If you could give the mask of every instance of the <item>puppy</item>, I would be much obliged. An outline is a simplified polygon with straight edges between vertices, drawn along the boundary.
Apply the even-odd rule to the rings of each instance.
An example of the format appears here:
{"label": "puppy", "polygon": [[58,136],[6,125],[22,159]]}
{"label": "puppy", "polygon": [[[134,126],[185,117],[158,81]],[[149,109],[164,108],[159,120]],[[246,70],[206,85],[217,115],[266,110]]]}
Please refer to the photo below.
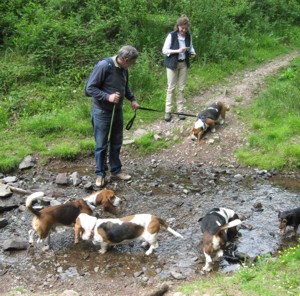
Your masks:
{"label": "puppy", "polygon": [[226,242],[232,240],[236,235],[238,231],[236,226],[242,223],[237,214],[233,210],[225,208],[214,208],[203,217],[198,220],[201,221],[201,229],[203,233],[203,250],[206,260],[205,266],[201,269],[204,271],[211,271],[214,258],[223,256],[223,250],[226,244]]}
{"label": "puppy", "polygon": [[293,227],[292,236],[296,236],[297,230],[300,223],[300,207],[298,208],[296,208],[278,213],[279,225],[280,233],[283,235],[285,235],[287,226],[291,226]]}
{"label": "puppy", "polygon": [[101,248],[99,251],[102,255],[106,252],[109,245],[114,245],[129,242],[136,240],[143,240],[143,246],[150,245],[150,248],[146,251],[146,255],[150,255],[154,249],[158,248],[157,236],[161,226],[165,227],[167,231],[171,233],[175,236],[183,238],[181,234],[170,228],[164,220],[150,214],[138,214],[125,217],[118,219],[98,219],[95,217],[84,214],[80,214],[76,220],[75,227],[75,245],[79,240],[80,235],[83,240],[92,240],[94,244],[100,243]]}
{"label": "puppy", "polygon": [[102,205],[105,211],[115,214],[116,212],[116,208],[120,203],[120,198],[116,196],[112,190],[103,189],[103,190],[94,193],[84,198],[66,202],[66,203],[48,207],[43,209],[40,211],[36,210],[32,205],[34,201],[39,200],[50,201],[52,198],[45,197],[43,192],[36,192],[28,196],[26,200],[26,206],[29,211],[33,213],[32,228],[29,232],[29,243],[33,244],[34,240],[34,234],[37,233],[39,237],[37,241],[39,243],[45,244],[45,240],[48,236],[48,245],[50,242],[50,231],[55,229],[56,226],[70,226],[75,223],[76,219],[80,213],[92,214],[94,209],[98,206]]}
{"label": "puppy", "polygon": [[203,111],[199,113],[197,119],[192,128],[192,130],[191,139],[200,141],[206,131],[209,129],[214,133],[215,131],[215,124],[218,120],[220,124],[224,124],[226,111],[230,110],[228,106],[221,102],[215,102]]}

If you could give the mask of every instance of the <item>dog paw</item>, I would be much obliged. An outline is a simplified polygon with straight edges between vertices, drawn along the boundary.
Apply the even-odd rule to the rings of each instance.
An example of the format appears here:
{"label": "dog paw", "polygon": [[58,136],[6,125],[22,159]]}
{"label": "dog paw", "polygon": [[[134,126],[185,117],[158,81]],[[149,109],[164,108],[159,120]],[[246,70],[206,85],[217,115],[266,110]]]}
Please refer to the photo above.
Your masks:
{"label": "dog paw", "polygon": [[219,124],[222,125],[226,122],[224,120],[220,120]]}
{"label": "dog paw", "polygon": [[203,272],[209,272],[213,270],[211,269],[213,268],[204,266],[202,269]]}
{"label": "dog paw", "polygon": [[42,247],[42,251],[44,251],[45,252],[50,250],[50,247],[51,246],[47,245]]}
{"label": "dog paw", "polygon": [[152,254],[152,250],[149,249],[145,254],[148,256],[151,254]]}
{"label": "dog paw", "polygon": [[210,132],[215,133],[216,131],[216,129],[214,128],[210,130],[212,131]]}
{"label": "dog paw", "polygon": [[144,248],[146,248],[148,245],[148,243],[146,242],[144,242],[140,245]]}

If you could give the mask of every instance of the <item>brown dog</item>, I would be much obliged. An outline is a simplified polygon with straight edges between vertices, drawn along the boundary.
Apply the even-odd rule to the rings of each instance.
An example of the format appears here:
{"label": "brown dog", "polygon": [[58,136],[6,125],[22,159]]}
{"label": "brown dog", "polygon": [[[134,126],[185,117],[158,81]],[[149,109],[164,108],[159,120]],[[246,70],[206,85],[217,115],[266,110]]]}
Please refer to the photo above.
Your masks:
{"label": "brown dog", "polygon": [[206,131],[209,129],[213,132],[215,132],[215,124],[218,120],[220,124],[224,124],[226,111],[230,110],[228,106],[221,102],[215,102],[204,110],[198,114],[198,115],[197,119],[192,128],[192,130],[191,139],[200,141]]}
{"label": "brown dog", "polygon": [[76,219],[80,213],[85,213],[91,215],[95,207],[102,205],[105,211],[111,212],[112,214],[116,214],[116,208],[121,202],[120,198],[116,197],[112,190],[103,189],[87,197],[67,202],[66,203],[48,207],[39,211],[33,208],[32,204],[36,200],[41,200],[48,201],[52,198],[45,197],[43,192],[37,192],[28,196],[26,200],[26,206],[29,211],[33,213],[34,217],[32,221],[32,228],[29,232],[29,243],[34,243],[34,234],[37,233],[39,237],[37,243],[45,243],[45,240],[48,236],[48,243],[49,245],[50,231],[55,229],[56,226],[71,226],[75,223]]}

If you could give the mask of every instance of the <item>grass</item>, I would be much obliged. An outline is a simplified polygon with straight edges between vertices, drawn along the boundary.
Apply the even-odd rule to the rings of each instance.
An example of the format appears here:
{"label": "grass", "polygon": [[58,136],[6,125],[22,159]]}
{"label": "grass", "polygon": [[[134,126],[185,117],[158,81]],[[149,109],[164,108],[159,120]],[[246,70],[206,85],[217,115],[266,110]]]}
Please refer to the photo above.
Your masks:
{"label": "grass", "polygon": [[245,296],[265,296],[300,295],[300,271],[299,267],[300,263],[300,239],[298,239],[298,243],[294,247],[290,247],[282,252],[278,251],[278,257],[274,258],[267,256],[258,258],[258,262],[249,266],[245,265],[241,267],[239,271],[232,275],[224,275],[220,274],[214,277],[204,278],[192,284],[182,286],[177,290],[187,295],[201,295],[205,294],[212,295],[220,294],[228,296],[236,296],[240,295]]}
{"label": "grass", "polygon": [[142,155],[152,153],[159,150],[168,148],[168,147],[172,144],[164,139],[157,138],[156,140],[154,137],[154,132],[152,131],[140,137],[139,139],[135,140],[134,147],[134,151],[138,150],[138,152]]}
{"label": "grass", "polygon": [[259,167],[265,169],[277,168],[278,169],[296,169],[300,168],[300,95],[299,80],[300,82],[300,72],[298,71],[300,64],[300,58],[294,60],[292,66],[285,69],[276,77],[269,78],[267,89],[257,99],[253,101],[250,107],[242,112],[243,117],[251,127],[250,135],[248,137],[248,145],[239,149],[236,154],[241,163],[251,166]]}
{"label": "grass", "polygon": [[[0,171],[6,173],[17,168],[23,157],[29,154],[38,154],[45,158],[53,156],[71,160],[83,155],[91,154],[93,150],[93,133],[90,119],[91,99],[84,96],[84,81],[75,86],[65,81],[49,76],[45,73],[41,80],[38,79],[41,69],[37,69],[22,57],[16,58],[8,53],[0,64],[0,69],[6,69],[8,64],[13,63],[11,77],[16,76],[17,84],[6,83],[11,87],[0,103]],[[299,90],[296,86],[300,79],[298,71],[299,61],[282,72],[280,76],[270,81],[269,91],[252,106],[250,112],[255,116],[246,119],[253,128],[253,135],[249,137],[249,145],[239,150],[236,154],[243,164],[265,168],[299,168],[299,136],[299,111]],[[270,36],[261,35],[262,47],[250,43],[248,48],[243,50],[243,57],[236,60],[224,60],[217,64],[196,60],[192,60],[185,96],[190,97],[200,93],[204,89],[216,83],[223,82],[228,75],[256,64],[291,50],[291,46],[282,44]],[[165,68],[152,65],[146,55],[142,55],[139,62],[130,70],[131,87],[134,91],[140,105],[162,111],[162,113],[138,110],[132,130],[150,123],[163,116],[166,87]],[[167,148],[168,144],[161,140],[153,141],[153,135],[149,134],[135,143],[139,153],[152,153],[162,148]],[[124,122],[125,126],[135,113],[125,101],[124,106]],[[241,115],[246,116],[247,112],[241,111]],[[236,98],[238,102],[244,98]],[[274,151],[276,158],[272,155]]]}

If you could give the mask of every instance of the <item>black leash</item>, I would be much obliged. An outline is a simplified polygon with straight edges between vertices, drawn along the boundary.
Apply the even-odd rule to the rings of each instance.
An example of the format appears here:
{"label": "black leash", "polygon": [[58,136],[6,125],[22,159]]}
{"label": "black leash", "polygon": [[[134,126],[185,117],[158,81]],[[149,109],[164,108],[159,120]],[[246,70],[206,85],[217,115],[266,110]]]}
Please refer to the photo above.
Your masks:
{"label": "black leash", "polygon": [[[140,107],[136,110],[135,109],[135,113],[133,117],[128,123],[126,126],[126,130],[130,130],[130,129],[132,126],[136,117],[136,112],[138,110],[142,110],[154,112],[164,112],[166,111],[159,110],[148,108],[142,107]],[[190,114],[179,112],[171,112],[171,114],[187,116],[188,117],[194,117],[194,118],[198,116],[191,114]]]}

